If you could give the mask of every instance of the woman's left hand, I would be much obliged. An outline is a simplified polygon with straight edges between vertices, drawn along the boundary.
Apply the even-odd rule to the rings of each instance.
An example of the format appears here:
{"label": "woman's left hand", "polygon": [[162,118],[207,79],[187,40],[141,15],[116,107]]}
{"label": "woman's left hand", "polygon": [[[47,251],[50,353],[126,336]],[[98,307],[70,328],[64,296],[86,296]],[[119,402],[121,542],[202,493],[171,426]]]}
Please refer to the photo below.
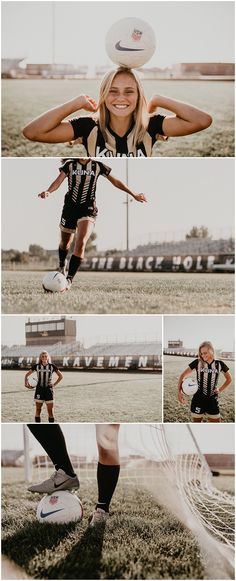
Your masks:
{"label": "woman's left hand", "polygon": [[141,194],[134,194],[134,196],[133,196],[136,201],[143,203],[143,202],[147,202],[147,200],[144,194],[140,193]]}

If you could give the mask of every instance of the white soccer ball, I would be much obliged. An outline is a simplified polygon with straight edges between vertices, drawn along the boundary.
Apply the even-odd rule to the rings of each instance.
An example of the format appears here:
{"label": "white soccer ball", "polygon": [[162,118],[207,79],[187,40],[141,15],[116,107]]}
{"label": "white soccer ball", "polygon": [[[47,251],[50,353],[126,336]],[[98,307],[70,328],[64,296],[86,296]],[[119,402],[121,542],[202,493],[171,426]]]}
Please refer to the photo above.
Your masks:
{"label": "white soccer ball", "polygon": [[65,276],[61,273],[57,271],[53,271],[48,273],[44,276],[42,283],[43,289],[47,292],[64,292],[68,286],[68,282]]}
{"label": "white soccer ball", "polygon": [[182,384],[182,390],[184,394],[189,396],[193,395],[197,392],[198,388],[198,384],[197,381],[191,378],[185,378]]}
{"label": "white soccer ball", "polygon": [[80,521],[83,516],[83,508],[80,499],[73,493],[69,491],[65,490],[66,491],[59,491],[52,493],[54,494],[44,496],[40,501],[38,505],[36,514],[38,521],[42,523],[44,522],[49,523],[66,524],[72,522]]}
{"label": "white soccer ball", "polygon": [[107,34],[105,44],[107,53],[110,58],[115,64],[129,68],[139,68],[150,60],[155,51],[156,46],[155,35],[151,26],[141,19],[134,17],[127,17],[116,22],[112,25]]}
{"label": "white soccer ball", "polygon": [[35,388],[37,386],[38,382],[38,380],[36,376],[32,375],[31,375],[27,378],[28,384],[29,384],[31,388]]}

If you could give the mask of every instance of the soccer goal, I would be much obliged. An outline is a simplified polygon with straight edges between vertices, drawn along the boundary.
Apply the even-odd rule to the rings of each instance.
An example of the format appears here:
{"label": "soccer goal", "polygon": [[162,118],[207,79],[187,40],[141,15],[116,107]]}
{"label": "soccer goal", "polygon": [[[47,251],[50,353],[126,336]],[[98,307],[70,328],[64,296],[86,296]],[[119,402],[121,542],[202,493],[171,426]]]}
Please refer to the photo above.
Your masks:
{"label": "soccer goal", "polygon": [[[152,494],[154,502],[162,504],[192,531],[199,543],[209,579],[233,578],[234,550],[234,496],[215,487],[211,470],[202,451],[202,447],[191,426],[187,424],[120,424],[119,445],[121,461],[121,469],[120,478],[129,481],[129,485],[145,487]],[[78,424],[62,426],[73,463],[80,473],[82,485],[86,485],[86,480],[96,479],[97,454],[94,424]],[[25,451],[25,471],[26,479],[43,479],[52,469],[52,464],[41,448],[41,454],[38,445],[25,427],[25,443],[28,447]],[[213,442],[217,454],[219,438],[224,438],[224,426],[205,425],[204,434]],[[211,570],[215,571],[211,578]]]}

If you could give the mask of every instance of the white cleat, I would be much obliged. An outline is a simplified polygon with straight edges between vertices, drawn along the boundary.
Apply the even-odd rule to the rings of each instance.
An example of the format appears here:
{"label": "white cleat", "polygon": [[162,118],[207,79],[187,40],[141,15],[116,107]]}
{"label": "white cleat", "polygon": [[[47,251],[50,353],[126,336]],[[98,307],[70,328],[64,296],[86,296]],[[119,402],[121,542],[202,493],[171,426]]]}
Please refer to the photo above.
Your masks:
{"label": "white cleat", "polygon": [[105,523],[109,518],[109,513],[100,508],[96,508],[98,509],[95,509],[90,518],[89,523],[89,527],[94,527],[101,524]]}
{"label": "white cleat", "polygon": [[67,278],[67,286],[65,290],[68,291],[71,289],[72,284],[72,280]]}
{"label": "white cleat", "polygon": [[46,493],[50,494],[58,490],[67,490],[73,488],[79,488],[80,484],[77,476],[72,477],[68,475],[61,469],[54,472],[50,478],[45,480],[40,483],[28,486],[28,490],[31,492],[40,493]]}

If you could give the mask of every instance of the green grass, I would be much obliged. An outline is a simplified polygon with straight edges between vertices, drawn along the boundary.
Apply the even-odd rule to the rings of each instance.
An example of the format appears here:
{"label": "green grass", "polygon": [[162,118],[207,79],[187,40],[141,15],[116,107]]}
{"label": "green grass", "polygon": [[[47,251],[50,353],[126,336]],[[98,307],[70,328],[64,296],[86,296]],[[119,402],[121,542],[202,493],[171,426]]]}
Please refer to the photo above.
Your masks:
{"label": "green grass", "polygon": [[[62,157],[72,155],[83,155],[83,151],[77,146],[73,149],[67,144],[52,145],[29,142],[22,136],[22,127],[31,120],[45,111],[82,93],[89,94],[97,100],[100,81],[94,80],[4,80],[2,98],[3,115],[2,130],[2,155],[27,157],[36,156]],[[143,80],[145,93],[148,99],[156,93],[187,102],[205,110],[213,116],[213,122],[211,127],[204,131],[194,135],[181,138],[171,139],[166,143],[158,143],[154,150],[154,155],[169,157],[182,156],[197,156],[204,157],[208,156],[229,157],[234,155],[234,83],[221,81],[170,81]],[[87,114],[81,110],[82,115]]]}
{"label": "green grass", "polygon": [[[187,405],[181,405],[177,399],[177,391],[178,379],[183,370],[187,368],[189,364],[194,358],[190,358],[177,356],[172,356],[164,355],[164,391],[163,395],[164,405],[164,422],[187,422],[191,420],[190,411],[190,406],[191,398],[186,398],[188,401]],[[233,362],[228,362],[227,364],[232,375],[233,380],[229,387],[219,396],[219,402],[222,422],[234,422],[234,366]],[[223,383],[224,376],[221,374],[219,385]]]}
{"label": "green grass", "polygon": [[[162,380],[161,375],[144,373],[118,373],[78,372],[65,372],[63,380],[55,390],[55,417],[57,421],[65,422],[162,422]],[[34,390],[30,391],[24,388],[24,379],[25,371],[17,370],[4,370],[2,374],[2,422],[28,422],[33,421],[35,408],[34,401]],[[42,412],[42,421],[47,421],[46,407],[44,404]]]}
{"label": "green grass", "polygon": [[[2,552],[22,567],[28,574],[37,579],[205,579],[198,545],[190,532],[172,515],[155,501],[149,493],[128,483],[120,480],[112,502],[112,516],[109,522],[95,530],[87,527],[87,518],[94,505],[97,496],[96,483],[87,483],[85,487],[81,486],[80,496],[84,507],[84,519],[80,523],[68,525],[40,525],[35,518],[36,507],[40,496],[30,494],[19,476],[17,483],[13,483],[13,479],[5,476],[9,469],[4,469],[3,506],[2,519]],[[20,475],[21,471],[17,469],[10,469],[16,473]]]}
{"label": "green grass", "polygon": [[179,313],[234,313],[234,277],[230,274],[204,274],[196,273],[192,274],[178,273],[107,273],[79,272],[69,293],[48,295],[44,293],[41,284],[44,274],[43,272],[14,272],[4,271],[2,278],[2,312],[7,314],[38,313],[54,314],[62,313],[66,314],[81,313],[111,314],[118,313],[126,314]]}

